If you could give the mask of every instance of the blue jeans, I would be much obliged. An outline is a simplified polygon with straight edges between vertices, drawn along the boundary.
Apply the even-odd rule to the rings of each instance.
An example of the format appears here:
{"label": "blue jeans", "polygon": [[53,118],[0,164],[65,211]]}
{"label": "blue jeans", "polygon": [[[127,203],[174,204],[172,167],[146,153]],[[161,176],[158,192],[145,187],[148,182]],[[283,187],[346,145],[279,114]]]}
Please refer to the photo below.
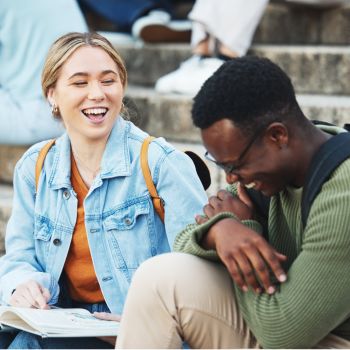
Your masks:
{"label": "blue jeans", "polygon": [[110,21],[117,26],[118,31],[126,32],[130,32],[133,24],[137,19],[153,9],[161,9],[171,13],[171,0],[117,0],[119,1],[111,0],[79,0],[80,5],[86,6],[89,9]]}
{"label": "blue jeans", "polygon": [[[15,334],[11,333],[0,333],[0,349],[8,348],[9,349],[112,349],[115,347],[95,337],[85,338],[42,338],[34,334],[23,331],[21,331]],[[79,303],[72,301],[70,307],[83,308],[91,312],[110,312],[110,311],[105,303],[91,304]]]}

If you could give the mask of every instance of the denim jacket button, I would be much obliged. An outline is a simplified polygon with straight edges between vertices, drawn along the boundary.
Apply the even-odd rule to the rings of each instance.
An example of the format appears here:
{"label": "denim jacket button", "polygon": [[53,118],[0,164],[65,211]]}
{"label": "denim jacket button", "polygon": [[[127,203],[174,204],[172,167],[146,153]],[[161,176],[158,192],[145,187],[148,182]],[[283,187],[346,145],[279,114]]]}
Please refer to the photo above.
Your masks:
{"label": "denim jacket button", "polygon": [[130,218],[126,218],[124,221],[125,224],[129,226],[130,225],[132,224],[132,220]]}
{"label": "denim jacket button", "polygon": [[53,240],[53,244],[56,246],[60,246],[62,242],[61,241],[61,240],[57,238]]}
{"label": "denim jacket button", "polygon": [[66,189],[63,193],[64,200],[65,198],[67,201],[70,197],[70,192],[67,190]]}

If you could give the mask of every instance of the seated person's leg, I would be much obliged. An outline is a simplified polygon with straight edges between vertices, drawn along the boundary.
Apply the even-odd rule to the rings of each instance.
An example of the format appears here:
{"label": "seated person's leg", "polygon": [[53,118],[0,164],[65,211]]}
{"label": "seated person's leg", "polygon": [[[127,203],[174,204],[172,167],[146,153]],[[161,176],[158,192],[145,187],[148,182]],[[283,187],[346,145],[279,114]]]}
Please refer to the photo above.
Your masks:
{"label": "seated person's leg", "polygon": [[7,349],[12,342],[15,337],[17,333],[18,332],[0,332],[0,349]]}
{"label": "seated person's leg", "polygon": [[39,349],[43,348],[41,343],[42,339],[41,337],[24,331],[20,331],[16,336],[9,346],[8,349]]}
{"label": "seated person's leg", "polygon": [[110,344],[97,338],[89,337],[91,338],[83,338],[77,337],[79,338],[46,338],[42,340],[42,348],[45,349],[112,349],[115,347]]}
{"label": "seated person's leg", "polygon": [[239,312],[235,299],[232,281],[225,268],[220,264],[209,262],[191,255],[178,253],[171,253],[158,256],[143,263],[135,275],[129,291],[122,318],[120,331],[117,341],[117,348],[181,348],[183,339],[192,348],[241,348],[258,346]]}
{"label": "seated person's leg", "polygon": [[[114,346],[98,338],[94,337],[86,337],[64,338],[42,338],[39,336],[27,332],[21,331],[15,337],[15,339],[2,339],[2,335],[0,335],[0,349],[4,349],[8,347],[10,349],[110,349],[114,348]],[[108,311],[102,309],[98,311]]]}
{"label": "seated person's leg", "polygon": [[0,144],[29,145],[44,140],[60,136],[64,130],[62,123],[53,118],[50,107],[46,100],[40,98],[29,101],[17,101],[12,96],[2,89],[0,89],[0,103],[1,107],[0,114]]}
{"label": "seated person's leg", "polygon": [[95,338],[41,338],[40,336],[26,332],[22,331],[17,334],[17,335],[8,348],[11,349],[98,349],[109,349],[113,348],[113,346],[99,339]]}

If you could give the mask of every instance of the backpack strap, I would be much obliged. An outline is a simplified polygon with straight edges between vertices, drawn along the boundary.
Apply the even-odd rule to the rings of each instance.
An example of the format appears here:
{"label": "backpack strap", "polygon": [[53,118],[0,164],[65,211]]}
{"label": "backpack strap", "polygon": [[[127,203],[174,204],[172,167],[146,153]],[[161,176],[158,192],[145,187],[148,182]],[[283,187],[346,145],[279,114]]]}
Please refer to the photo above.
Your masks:
{"label": "backpack strap", "polygon": [[319,150],[313,158],[307,174],[302,196],[301,214],[303,227],[305,227],[311,206],[315,198],[321,189],[323,184],[327,181],[334,170],[345,160],[350,157],[350,133],[346,132],[334,136],[321,146]]}
{"label": "backpack strap", "polygon": [[[313,158],[310,167],[306,176],[306,180],[303,189],[301,205],[301,213],[302,225],[305,228],[311,206],[318,193],[319,193],[323,185],[329,178],[335,169],[344,161],[350,157],[350,133],[345,132],[334,136],[321,146],[319,150]],[[267,236],[267,224],[270,200],[270,199],[258,191],[251,189],[247,190],[249,196],[255,205],[258,213],[263,221],[264,235],[265,239]]]}
{"label": "backpack strap", "polygon": [[270,203],[270,197],[265,196],[264,194],[259,191],[252,189],[248,189],[247,187],[246,191],[249,197],[253,203],[256,211],[257,216],[258,215],[260,220],[259,220],[263,228],[263,236],[267,241],[268,239],[268,222]]}
{"label": "backpack strap", "polygon": [[[157,190],[155,188],[148,164],[148,150],[149,144],[153,141],[154,137],[148,136],[144,141],[141,148],[141,158],[140,156],[141,167],[146,184],[147,187],[152,199],[154,207],[161,220],[164,222],[164,202],[162,198],[158,196]],[[48,142],[40,151],[37,160],[35,170],[35,177],[36,189],[37,191],[40,176],[45,159],[47,154],[52,146],[55,142],[55,139]]]}
{"label": "backpack strap", "polygon": [[35,176],[36,192],[38,189],[38,185],[40,176],[43,166],[46,156],[52,146],[55,142],[56,140],[54,139],[52,140],[50,140],[40,151],[36,162],[35,171]]}
{"label": "backpack strap", "polygon": [[164,223],[164,203],[163,199],[159,196],[155,187],[149,167],[148,162],[148,149],[149,145],[155,138],[149,135],[143,142],[141,149],[141,153],[140,158],[142,172],[146,183],[147,187],[152,199],[153,205],[159,217]]}

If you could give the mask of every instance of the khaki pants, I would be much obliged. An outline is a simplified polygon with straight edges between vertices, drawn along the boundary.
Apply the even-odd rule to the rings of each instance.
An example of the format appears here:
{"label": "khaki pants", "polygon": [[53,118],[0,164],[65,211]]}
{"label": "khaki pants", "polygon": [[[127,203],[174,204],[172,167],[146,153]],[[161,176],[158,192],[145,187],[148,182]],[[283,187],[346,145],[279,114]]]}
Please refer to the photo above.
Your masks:
{"label": "khaki pants", "polygon": [[[176,253],[159,255],[143,263],[135,274],[127,299],[122,319],[120,331],[117,341],[117,348],[182,348],[182,338],[188,343],[191,348],[259,348],[259,345],[244,321],[237,306],[231,279],[225,268],[219,264],[210,262],[191,255]],[[350,348],[350,342],[330,334],[316,346],[319,348]]]}

